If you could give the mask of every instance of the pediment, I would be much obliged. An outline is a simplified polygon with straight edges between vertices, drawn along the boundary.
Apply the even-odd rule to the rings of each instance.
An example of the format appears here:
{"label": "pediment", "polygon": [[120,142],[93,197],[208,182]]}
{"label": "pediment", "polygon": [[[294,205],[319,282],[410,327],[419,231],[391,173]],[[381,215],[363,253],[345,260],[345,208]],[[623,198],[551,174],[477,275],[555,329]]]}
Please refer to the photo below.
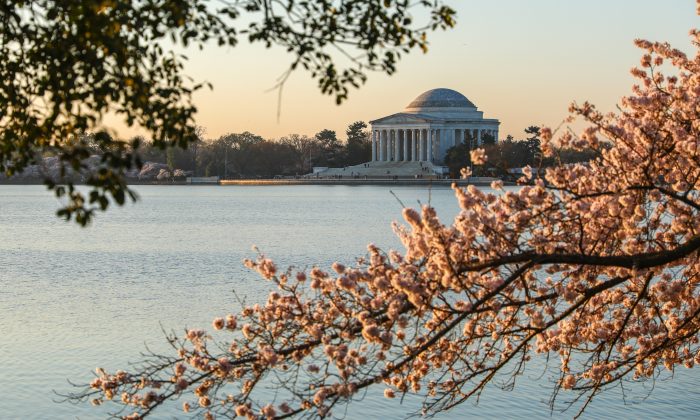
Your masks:
{"label": "pediment", "polygon": [[370,124],[374,125],[381,124],[399,124],[422,123],[428,123],[441,122],[441,120],[425,116],[418,114],[399,113],[391,115],[385,117],[370,121]]}

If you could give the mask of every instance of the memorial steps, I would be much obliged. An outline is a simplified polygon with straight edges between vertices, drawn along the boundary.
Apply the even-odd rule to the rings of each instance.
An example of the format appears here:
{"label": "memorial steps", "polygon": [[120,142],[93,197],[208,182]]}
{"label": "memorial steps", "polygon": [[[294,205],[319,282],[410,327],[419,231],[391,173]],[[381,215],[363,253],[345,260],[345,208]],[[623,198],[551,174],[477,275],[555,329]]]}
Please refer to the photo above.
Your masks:
{"label": "memorial steps", "polygon": [[324,178],[337,177],[384,178],[391,178],[395,177],[406,178],[414,178],[418,177],[427,178],[436,178],[441,177],[436,172],[440,173],[443,167],[427,162],[411,161],[405,162],[383,161],[384,162],[377,161],[339,168],[328,168],[306,176]]}

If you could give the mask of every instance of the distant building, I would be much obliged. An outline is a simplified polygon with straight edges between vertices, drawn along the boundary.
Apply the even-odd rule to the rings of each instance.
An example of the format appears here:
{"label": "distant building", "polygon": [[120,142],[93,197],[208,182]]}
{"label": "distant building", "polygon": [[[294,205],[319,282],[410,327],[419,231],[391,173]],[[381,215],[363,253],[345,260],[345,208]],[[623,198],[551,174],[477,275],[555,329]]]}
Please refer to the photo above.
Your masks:
{"label": "distant building", "polygon": [[497,140],[500,122],[496,119],[484,119],[482,111],[478,111],[476,106],[462,94],[450,89],[440,88],[424,92],[413,101],[401,112],[369,122],[372,128],[372,162],[400,162],[419,161],[439,164],[443,162],[447,149],[460,143],[481,144],[486,134]]}

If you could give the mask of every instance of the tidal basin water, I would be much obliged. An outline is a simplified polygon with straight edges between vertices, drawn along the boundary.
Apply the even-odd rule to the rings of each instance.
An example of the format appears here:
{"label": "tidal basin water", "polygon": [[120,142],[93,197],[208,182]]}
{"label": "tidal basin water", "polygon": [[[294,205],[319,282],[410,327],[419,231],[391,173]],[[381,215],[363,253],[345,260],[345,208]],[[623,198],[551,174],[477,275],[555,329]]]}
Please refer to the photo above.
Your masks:
{"label": "tidal basin water", "polygon": [[[402,249],[391,228],[391,222],[400,218],[401,206],[386,187],[307,186],[223,187],[139,186],[140,202],[100,214],[93,225],[85,230],[54,217],[58,202],[42,186],[0,186],[0,409],[0,418],[46,419],[105,418],[106,409],[60,402],[59,394],[74,390],[67,381],[89,382],[93,368],[118,369],[137,359],[146,345],[155,350],[165,349],[161,329],[182,331],[184,327],[210,327],[211,319],[236,310],[233,290],[249,302],[265,299],[270,285],[242,267],[242,258],[254,257],[253,244],[283,266],[311,267],[315,264],[327,268],[334,260],[350,264],[365,252],[370,241],[385,249]],[[626,403],[619,387],[597,398],[583,416],[587,418],[698,418],[700,414],[700,369],[679,369],[672,380],[666,374],[654,383],[625,385]],[[468,402],[439,418],[518,418],[573,417],[577,410],[550,413],[547,403],[551,389],[550,376],[542,374],[543,361],[535,359],[532,368],[519,378],[514,391],[503,391],[494,386],[486,390],[479,402]],[[381,385],[345,409],[335,409],[336,417],[401,419],[421,408],[419,399],[385,400]],[[431,202],[447,223],[459,212],[451,189],[445,188],[394,187],[393,192],[407,206]],[[178,403],[157,413],[153,418],[183,417]]]}

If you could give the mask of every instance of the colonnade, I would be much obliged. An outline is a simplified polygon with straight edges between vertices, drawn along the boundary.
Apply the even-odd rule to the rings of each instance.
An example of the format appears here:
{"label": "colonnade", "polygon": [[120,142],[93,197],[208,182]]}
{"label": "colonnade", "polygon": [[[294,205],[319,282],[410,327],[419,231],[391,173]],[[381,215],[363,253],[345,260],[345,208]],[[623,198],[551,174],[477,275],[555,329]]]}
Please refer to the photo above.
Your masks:
{"label": "colonnade", "polygon": [[490,136],[495,140],[498,136],[498,131],[494,129],[482,129],[462,128],[456,129],[451,133],[452,129],[413,128],[407,129],[393,128],[373,129],[372,134],[372,161],[432,161],[440,152],[441,141],[450,141],[450,147],[462,143],[481,144],[486,136]]}
{"label": "colonnade", "polygon": [[435,146],[439,145],[440,135],[440,129],[384,129],[380,130],[373,130],[372,135],[372,161],[432,161],[435,153]]}

